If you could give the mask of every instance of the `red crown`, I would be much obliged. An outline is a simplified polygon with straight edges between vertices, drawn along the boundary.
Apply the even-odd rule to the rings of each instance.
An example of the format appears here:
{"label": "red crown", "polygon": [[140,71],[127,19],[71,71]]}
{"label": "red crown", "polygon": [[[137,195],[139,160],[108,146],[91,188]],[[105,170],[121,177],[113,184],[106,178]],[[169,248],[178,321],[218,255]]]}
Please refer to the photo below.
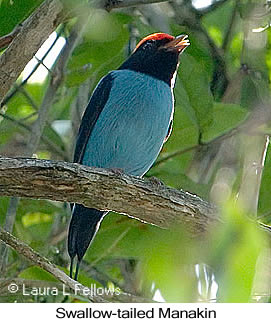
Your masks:
{"label": "red crown", "polygon": [[174,37],[168,34],[164,33],[156,33],[149,35],[144,38],[137,44],[136,49],[142,45],[144,43],[149,40],[157,40],[168,39],[169,41],[175,39]]}

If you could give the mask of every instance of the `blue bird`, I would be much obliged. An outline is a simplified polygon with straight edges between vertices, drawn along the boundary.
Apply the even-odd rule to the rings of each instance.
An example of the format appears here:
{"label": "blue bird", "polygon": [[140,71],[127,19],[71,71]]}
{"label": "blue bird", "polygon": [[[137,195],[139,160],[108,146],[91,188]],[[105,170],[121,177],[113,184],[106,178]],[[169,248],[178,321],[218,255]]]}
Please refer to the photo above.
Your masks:
{"label": "blue bird", "polygon": [[[150,168],[156,159],[164,143],[171,133],[174,105],[173,89],[175,81],[176,72],[179,64],[179,55],[189,44],[187,36],[183,35],[176,37],[163,33],[156,33],[146,37],[139,42],[131,56],[116,70],[112,71],[100,80],[91,97],[83,116],[77,139],[74,157],[74,162],[89,166],[116,169],[120,169],[125,173],[136,176],[143,176]],[[90,243],[94,238],[102,220],[108,212],[102,211],[92,208],[87,208],[82,205],[74,204],[72,211],[72,217],[69,228],[68,241],[68,252],[71,259],[70,276],[73,277],[73,262],[77,256],[77,264],[74,279],[77,279],[80,263]]]}

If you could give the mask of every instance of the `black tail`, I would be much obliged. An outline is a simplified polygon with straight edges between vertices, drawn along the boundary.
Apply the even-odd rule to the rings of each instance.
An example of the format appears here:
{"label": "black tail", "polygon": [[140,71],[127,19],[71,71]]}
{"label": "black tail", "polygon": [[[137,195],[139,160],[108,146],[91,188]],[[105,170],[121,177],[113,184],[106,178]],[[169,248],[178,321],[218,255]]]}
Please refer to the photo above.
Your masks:
{"label": "black tail", "polygon": [[108,212],[101,211],[91,208],[87,208],[79,204],[75,204],[73,208],[72,214],[72,218],[69,226],[68,241],[68,252],[71,259],[70,272],[70,277],[73,278],[73,262],[76,255],[77,257],[77,261],[76,270],[74,278],[76,281],[77,279],[80,263],[86,251],[92,240],[93,240],[103,218]]}

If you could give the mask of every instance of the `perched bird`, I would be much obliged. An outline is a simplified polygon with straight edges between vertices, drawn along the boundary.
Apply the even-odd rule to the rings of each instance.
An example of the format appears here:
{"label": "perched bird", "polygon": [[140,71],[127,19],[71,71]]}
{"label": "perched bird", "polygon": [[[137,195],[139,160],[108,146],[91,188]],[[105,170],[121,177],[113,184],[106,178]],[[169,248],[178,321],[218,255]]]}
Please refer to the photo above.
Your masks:
{"label": "perched bird", "polygon": [[[173,90],[176,73],[179,63],[179,54],[190,44],[186,34],[176,37],[163,33],[156,33],[148,36],[140,41],[131,55],[118,69],[110,72],[99,82],[92,95],[83,116],[77,139],[74,157],[74,162],[89,166],[116,169],[120,169],[125,173],[137,176],[143,176],[150,168],[156,159],[164,143],[171,133],[174,105]],[[69,228],[68,241],[68,252],[71,259],[70,276],[73,277],[73,263],[76,256],[77,263],[74,279],[77,279],[80,263],[90,243],[93,239],[103,218],[108,212],[102,211],[92,208],[87,208],[82,205],[74,204],[72,211],[72,217]]]}

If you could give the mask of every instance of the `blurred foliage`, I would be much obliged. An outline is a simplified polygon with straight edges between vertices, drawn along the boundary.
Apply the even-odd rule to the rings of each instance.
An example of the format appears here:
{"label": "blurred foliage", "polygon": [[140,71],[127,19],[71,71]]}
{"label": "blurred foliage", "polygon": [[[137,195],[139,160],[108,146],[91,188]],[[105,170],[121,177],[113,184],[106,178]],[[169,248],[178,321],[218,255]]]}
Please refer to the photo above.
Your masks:
{"label": "blurred foliage", "polygon": [[35,9],[37,7],[44,1],[42,0],[16,0],[12,1],[8,0],[1,0],[0,3],[0,37],[9,33],[13,30],[13,28],[24,21]]}
{"label": "blurred foliage", "polygon": [[[157,300],[176,302],[210,301],[229,302],[270,301],[270,267],[259,268],[258,261],[264,252],[268,255],[270,264],[270,239],[255,225],[256,219],[248,218],[246,208],[236,204],[246,154],[240,147],[239,131],[259,106],[268,105],[270,100],[271,48],[270,28],[266,28],[262,33],[251,33],[252,28],[261,28],[269,23],[271,16],[265,1],[239,0],[217,1],[216,5],[203,8],[193,7],[188,0],[187,17],[180,17],[178,9],[182,12],[182,2],[174,7],[168,3],[156,4],[148,7],[156,18],[155,23],[142,8],[129,8],[107,11],[91,8],[87,1],[82,0],[72,4],[71,12],[75,15],[65,22],[58,36],[68,39],[74,25],[84,12],[88,12],[89,19],[82,37],[69,59],[65,72],[65,77],[56,94],[36,155],[41,158],[71,160],[74,140],[85,104],[101,77],[121,64],[133,49],[136,42],[149,33],[166,30],[159,29],[159,23],[175,35],[188,33],[191,45],[182,56],[175,89],[175,111],[173,133],[164,147],[156,163],[146,176],[157,176],[167,185],[185,190],[211,201],[220,203],[223,223],[213,229],[205,237],[189,238],[185,226],[179,226],[169,230],[163,230],[117,214],[111,214],[105,218],[98,233],[83,262],[79,280],[84,285],[111,286],[120,287],[123,291]],[[67,203],[21,199],[19,203],[13,233],[67,272],[69,261],[66,249],[66,236],[70,213]],[[3,108],[0,123],[0,155],[20,156],[26,148],[30,127],[35,121],[48,84],[48,77],[38,79],[42,71],[40,66],[24,85],[20,85],[26,76],[22,74]],[[15,26],[29,16],[42,1],[22,0],[1,0],[0,5],[0,36],[10,33]],[[37,281],[41,284],[56,282],[54,278],[43,270],[33,266],[13,251],[9,251],[7,266],[0,279],[19,278],[28,283]],[[271,226],[271,152],[268,148],[261,179],[258,208],[258,220]],[[189,173],[197,157],[196,151],[207,146],[215,149],[209,159],[214,164],[209,181],[195,182]],[[77,297],[61,295],[41,297],[3,294],[0,289],[0,301],[41,302],[86,301]],[[266,117],[258,127],[253,128],[254,122],[247,129],[246,137],[270,133],[270,120]],[[2,197],[0,205],[0,225],[4,226],[9,202],[8,198]],[[218,93],[210,91],[211,82],[220,82],[220,77],[227,80],[227,87]],[[213,200],[212,193],[217,187],[226,187],[227,194],[219,201]],[[219,149],[230,137],[234,142],[234,149],[222,153]],[[221,169],[226,167],[232,170],[233,178],[221,180],[219,176]],[[223,72],[219,65],[222,60],[225,67]],[[261,290],[262,282],[266,285],[266,290]]]}

